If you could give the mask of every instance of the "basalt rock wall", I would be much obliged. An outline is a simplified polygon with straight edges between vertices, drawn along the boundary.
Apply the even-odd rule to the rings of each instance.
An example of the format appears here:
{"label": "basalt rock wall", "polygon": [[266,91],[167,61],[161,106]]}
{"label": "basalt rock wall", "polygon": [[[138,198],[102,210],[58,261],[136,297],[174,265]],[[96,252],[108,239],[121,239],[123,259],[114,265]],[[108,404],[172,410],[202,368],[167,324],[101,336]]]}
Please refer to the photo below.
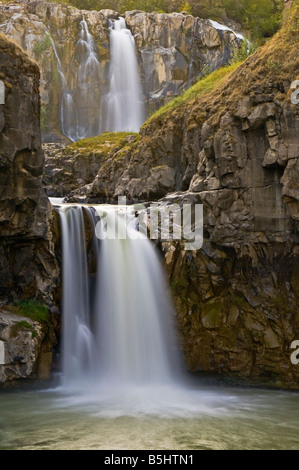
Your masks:
{"label": "basalt rock wall", "polygon": [[[55,302],[55,292],[59,271],[56,259],[53,234],[50,227],[55,226],[55,218],[52,211],[52,207],[42,187],[42,179],[44,159],[41,147],[40,125],[39,72],[38,66],[16,45],[0,35],[0,81],[4,91],[0,106],[0,310],[0,347],[1,351],[0,366],[0,382],[29,376],[37,371],[41,348],[46,346],[44,341],[46,334],[42,326],[18,316],[7,310],[7,305],[16,301],[33,299],[41,304],[45,304],[50,308]],[[40,370],[40,376],[48,376],[51,365],[49,361]],[[51,348],[46,350],[51,354]]]}

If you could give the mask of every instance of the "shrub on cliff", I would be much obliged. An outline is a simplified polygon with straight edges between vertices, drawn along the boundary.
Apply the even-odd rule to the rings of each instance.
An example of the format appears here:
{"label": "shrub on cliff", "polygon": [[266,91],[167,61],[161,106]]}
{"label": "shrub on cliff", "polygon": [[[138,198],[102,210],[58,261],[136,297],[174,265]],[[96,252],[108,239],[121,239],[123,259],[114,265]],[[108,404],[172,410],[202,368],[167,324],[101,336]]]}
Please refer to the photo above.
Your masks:
{"label": "shrub on cliff", "polygon": [[191,0],[187,1],[181,0],[70,0],[59,3],[66,3],[74,6],[80,9],[97,10],[106,9],[112,9],[121,13],[132,10],[140,10],[148,12],[156,11],[158,12],[162,11],[168,13],[176,11],[180,12],[185,11],[190,14],[205,19],[211,19],[226,23],[230,18],[238,23],[242,29],[247,31],[251,37],[261,43],[266,39],[274,35],[278,30],[282,22],[284,0],[261,0],[257,1],[239,0]]}

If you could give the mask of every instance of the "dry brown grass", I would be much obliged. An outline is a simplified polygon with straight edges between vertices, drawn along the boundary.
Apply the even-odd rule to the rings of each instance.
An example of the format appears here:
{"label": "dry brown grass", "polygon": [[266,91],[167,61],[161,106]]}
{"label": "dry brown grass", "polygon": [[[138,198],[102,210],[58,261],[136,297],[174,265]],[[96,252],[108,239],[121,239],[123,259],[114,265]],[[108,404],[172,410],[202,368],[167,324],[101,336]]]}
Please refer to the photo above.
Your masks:
{"label": "dry brown grass", "polygon": [[34,60],[30,58],[26,52],[14,41],[9,38],[8,38],[2,33],[0,33],[0,49],[3,50],[9,51],[14,57],[16,57],[21,60],[20,61],[23,67],[31,69],[35,69],[36,72],[39,73],[39,69],[38,65]]}
{"label": "dry brown grass", "polygon": [[210,125],[217,127],[222,116],[228,112],[234,113],[240,100],[246,96],[258,93],[260,89],[262,94],[266,94],[268,89],[270,93],[275,92],[274,99],[282,101],[289,99],[290,91],[285,90],[286,85],[299,78],[299,0],[295,0],[293,6],[286,19],[283,27],[270,41],[260,48],[225,79],[219,83],[216,82],[214,88],[196,97],[191,95],[191,100],[182,98],[180,106],[169,106],[165,113],[153,117],[143,127],[142,134],[150,134],[154,132],[152,128],[154,127],[156,132],[160,132],[161,125],[170,122],[188,122],[188,126],[199,125],[208,120]]}

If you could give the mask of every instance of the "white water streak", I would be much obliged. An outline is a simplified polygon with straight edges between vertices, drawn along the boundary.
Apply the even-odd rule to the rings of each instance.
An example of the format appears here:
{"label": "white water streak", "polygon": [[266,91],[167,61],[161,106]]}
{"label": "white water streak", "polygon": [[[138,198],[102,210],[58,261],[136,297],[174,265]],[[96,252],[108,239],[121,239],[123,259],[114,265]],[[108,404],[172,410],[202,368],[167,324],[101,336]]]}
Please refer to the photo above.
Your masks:
{"label": "white water streak", "polygon": [[106,95],[102,86],[101,69],[99,58],[94,40],[89,31],[87,23],[84,17],[80,23],[80,30],[73,57],[68,66],[70,70],[63,70],[63,66],[53,39],[50,37],[56,59],[60,83],[59,119],[61,132],[73,142],[77,141],[83,138],[94,136],[106,131],[115,132],[119,131],[138,132],[144,120],[144,106],[138,70],[134,39],[123,18],[114,21],[110,27],[110,46],[111,58],[109,78],[109,88]]}
{"label": "white water streak", "polygon": [[138,132],[144,120],[144,107],[140,82],[138,72],[138,67],[135,48],[135,41],[129,29],[127,29],[124,18],[116,19],[110,28],[110,51],[111,55],[110,74],[110,83],[109,92],[107,96],[103,98],[103,114],[105,122],[103,130],[115,132],[119,131]]}
{"label": "white water streak", "polygon": [[[97,259],[97,275],[92,302],[89,295],[90,289],[87,262],[83,212],[81,206],[62,205],[59,207],[62,229],[63,255],[63,373],[65,386],[85,389],[88,381],[90,389],[93,385],[113,389],[133,387],[148,384],[152,386],[166,386],[179,378],[182,365],[175,336],[174,319],[174,312],[158,256],[152,242],[132,227],[133,214],[128,218],[116,213],[114,208],[105,208],[106,219],[117,217],[118,231],[135,231],[135,240],[130,234],[124,239],[109,239],[97,240],[95,252]],[[84,209],[89,215],[94,231],[97,214],[104,215],[100,205],[94,208],[88,207]]]}
{"label": "white water streak", "polygon": [[63,268],[63,322],[62,329],[63,337],[62,341],[63,379],[64,385],[85,380],[92,372],[92,359],[94,355],[94,343],[90,325],[90,304],[88,284],[87,263],[85,244],[85,238],[84,223],[82,207],[78,206],[60,206],[60,213],[62,240]]}

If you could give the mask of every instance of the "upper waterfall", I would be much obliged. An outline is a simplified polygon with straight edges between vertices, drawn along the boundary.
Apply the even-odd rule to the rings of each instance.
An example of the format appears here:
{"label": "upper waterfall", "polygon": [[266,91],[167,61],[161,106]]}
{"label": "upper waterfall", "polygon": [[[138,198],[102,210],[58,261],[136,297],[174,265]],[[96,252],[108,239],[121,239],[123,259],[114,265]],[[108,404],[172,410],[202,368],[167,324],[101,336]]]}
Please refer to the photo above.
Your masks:
{"label": "upper waterfall", "polygon": [[101,69],[99,59],[94,40],[88,29],[88,26],[84,16],[80,24],[80,29],[79,38],[76,45],[73,61],[78,62],[78,67],[74,79],[76,86],[75,94],[76,104],[76,116],[74,141],[87,137],[98,135],[99,131],[99,117],[98,110],[100,105],[101,87],[101,80],[100,75]]}
{"label": "upper waterfall", "polygon": [[74,142],[86,137],[95,136],[106,131],[116,132],[121,131],[127,131],[138,132],[144,120],[144,107],[138,70],[134,39],[122,17],[110,24],[110,53],[111,57],[108,88],[102,85],[101,68],[96,45],[92,36],[89,31],[84,15],[80,25],[80,30],[74,53],[68,71],[64,71],[61,62],[56,46],[51,36],[50,37],[57,63],[57,68],[60,80],[60,91],[59,118],[61,132],[67,137]]}
{"label": "upper waterfall", "polygon": [[[155,12],[128,11],[118,20],[118,13],[111,10],[91,11],[77,9],[65,4],[54,3],[47,9],[45,2],[30,2],[30,14],[25,4],[17,6],[20,13],[15,14],[15,6],[0,5],[1,20],[0,31],[17,43],[38,63],[41,73],[40,89],[42,112],[42,135],[45,142],[61,141],[58,130],[73,140],[91,135],[97,135],[105,130],[138,130],[148,116],[180,94],[208,70],[213,71],[230,62],[234,49],[240,46],[240,39],[228,29],[200,18],[175,12],[170,14]],[[123,106],[124,94],[113,100],[113,93],[125,86],[125,82],[131,86],[130,97]],[[93,62],[93,71],[87,80],[81,80],[85,63],[88,68]],[[56,59],[46,31],[50,33],[57,50]],[[66,86],[62,86],[60,78],[59,61],[66,81]],[[122,52],[114,53],[114,46],[118,43],[123,47]],[[125,73],[131,74],[126,79],[121,64],[127,67]],[[84,90],[88,86],[88,100]],[[108,111],[108,102],[113,108]],[[81,64],[78,82],[78,69]],[[125,127],[119,126],[119,120]],[[137,103],[141,99],[140,107]]]}
{"label": "upper waterfall", "polygon": [[109,78],[110,82],[109,91],[107,96],[103,97],[102,111],[103,119],[103,124],[102,131],[110,131],[114,132],[123,131],[129,131],[138,132],[144,120],[144,105],[139,77],[134,38],[130,30],[126,26],[125,18],[120,18],[111,23],[110,28],[110,48],[111,58]]}
{"label": "upper waterfall", "polygon": [[57,68],[60,79],[60,88],[59,119],[61,132],[72,141],[74,142],[83,138],[94,136],[99,134],[99,110],[101,93],[100,64],[94,41],[88,29],[87,23],[83,15],[80,25],[79,37],[76,43],[75,49],[68,71],[64,71],[55,44],[51,36],[51,41],[57,62]]}

